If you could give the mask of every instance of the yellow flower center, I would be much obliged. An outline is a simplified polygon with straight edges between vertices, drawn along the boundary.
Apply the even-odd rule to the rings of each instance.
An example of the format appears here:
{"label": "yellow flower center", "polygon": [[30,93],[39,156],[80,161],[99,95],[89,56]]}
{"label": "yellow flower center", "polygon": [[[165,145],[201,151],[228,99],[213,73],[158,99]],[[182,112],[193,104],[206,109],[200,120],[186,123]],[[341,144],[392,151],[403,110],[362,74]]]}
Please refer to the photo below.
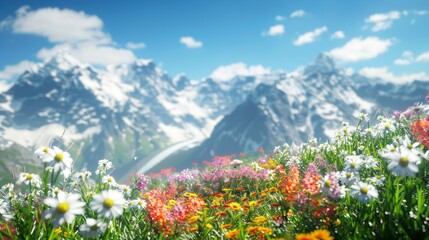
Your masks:
{"label": "yellow flower center", "polygon": [[110,177],[108,177],[107,180],[109,183],[113,181],[114,180]]}
{"label": "yellow flower center", "polygon": [[349,172],[346,173],[346,177],[347,179],[351,178],[351,173]]}
{"label": "yellow flower center", "polygon": [[111,208],[114,206],[114,201],[110,198],[106,198],[103,203],[104,208],[110,209]]}
{"label": "yellow flower center", "polygon": [[54,158],[56,160],[54,161],[61,162],[63,159],[64,158],[62,153],[57,153]]}
{"label": "yellow flower center", "polygon": [[326,180],[324,184],[325,187],[330,188],[332,184],[331,180]]}
{"label": "yellow flower center", "polygon": [[60,202],[62,203],[59,203],[56,209],[57,213],[61,214],[65,214],[69,209],[69,203],[65,202]]}
{"label": "yellow flower center", "polygon": [[360,192],[362,193],[360,194],[366,195],[368,192],[368,188],[366,187],[361,187]]}
{"label": "yellow flower center", "polygon": [[27,180],[32,180],[33,179],[33,175],[31,174],[27,174],[26,177]]}
{"label": "yellow flower center", "polygon": [[399,165],[402,167],[404,167],[404,168],[408,166],[409,162],[408,158],[406,156],[402,156],[399,161]]}
{"label": "yellow flower center", "polygon": [[46,147],[43,149],[43,152],[48,153],[49,149],[50,148]]}
{"label": "yellow flower center", "polygon": [[352,164],[351,162],[351,167],[354,168],[356,167],[356,163],[354,161]]}
{"label": "yellow flower center", "polygon": [[396,148],[394,147],[390,149],[391,152],[395,152],[396,150]]}
{"label": "yellow flower center", "polygon": [[410,151],[411,150],[413,149],[413,146],[410,144],[408,144],[407,147]]}

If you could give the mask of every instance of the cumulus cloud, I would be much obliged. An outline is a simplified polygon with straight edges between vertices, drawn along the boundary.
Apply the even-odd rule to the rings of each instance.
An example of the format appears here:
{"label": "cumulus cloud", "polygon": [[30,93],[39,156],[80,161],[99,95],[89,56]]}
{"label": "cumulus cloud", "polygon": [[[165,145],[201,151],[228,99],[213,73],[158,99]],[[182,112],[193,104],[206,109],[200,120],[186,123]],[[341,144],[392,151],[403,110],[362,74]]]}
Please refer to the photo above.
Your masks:
{"label": "cumulus cloud", "polygon": [[312,31],[304,33],[304,34],[299,36],[294,42],[294,45],[300,46],[306,44],[313,42],[322,34],[328,30],[329,29],[325,26],[322,27],[318,28],[317,28]]}
{"label": "cumulus cloud", "polygon": [[138,49],[142,49],[146,47],[146,44],[142,42],[127,42],[126,47],[129,49],[135,50]]}
{"label": "cumulus cloud", "polygon": [[27,7],[22,7],[16,12],[16,16],[11,23],[12,31],[15,33],[32,34],[48,38],[49,41],[55,43],[87,41],[98,41],[106,43],[111,41],[110,37],[102,31],[103,25],[103,21],[96,16],[87,14],[83,12],[77,12],[73,10],[47,7],[32,11]]}
{"label": "cumulus cloud", "polygon": [[268,68],[266,68],[261,65],[254,65],[248,66],[241,62],[237,62],[239,63],[234,63],[229,65],[221,66],[214,70],[211,75],[211,78],[218,81],[227,81],[237,76],[253,76],[269,74],[272,71]]}
{"label": "cumulus cloud", "polygon": [[384,13],[380,13],[374,14],[365,19],[365,22],[371,26],[371,31],[376,32],[388,29],[392,26],[393,21],[397,20],[401,18],[401,12],[397,11],[390,11],[392,12]]}
{"label": "cumulus cloud", "polygon": [[[76,11],[69,9],[54,8],[50,7],[31,10],[27,5],[17,10],[15,16],[7,17],[0,25],[4,28],[10,28],[13,33],[34,35],[47,38],[54,46],[50,48],[43,48],[36,55],[42,59],[56,54],[58,50],[65,50],[79,58],[81,61],[93,64],[105,64],[128,63],[136,59],[135,55],[130,50],[122,48],[117,48],[109,35],[103,31],[103,21],[97,16],[88,14],[82,11]],[[112,60],[112,62],[107,61]]]}
{"label": "cumulus cloud", "polygon": [[423,53],[418,56],[417,55],[416,61],[419,62],[425,61],[429,61],[429,51]]}
{"label": "cumulus cloud", "polygon": [[262,35],[275,36],[279,36],[283,34],[285,30],[284,25],[280,24],[272,26],[271,26],[267,32],[263,32]]}
{"label": "cumulus cloud", "polygon": [[203,43],[200,41],[195,40],[193,37],[189,36],[184,36],[180,38],[180,43],[185,45],[188,48],[199,48],[203,46]]}
{"label": "cumulus cloud", "polygon": [[31,69],[36,64],[30,61],[25,60],[15,65],[6,65],[0,72],[0,81],[7,81],[17,77],[25,71]]}
{"label": "cumulus cloud", "polygon": [[410,51],[404,51],[401,58],[395,60],[394,63],[396,65],[408,65],[415,61],[413,55],[414,54]]}
{"label": "cumulus cloud", "polygon": [[345,37],[345,35],[343,31],[336,31],[331,35],[331,39],[344,39]]}
{"label": "cumulus cloud", "polygon": [[303,17],[306,13],[304,10],[300,9],[301,10],[297,10],[291,13],[290,17],[293,18],[299,17]]}
{"label": "cumulus cloud", "polygon": [[114,47],[103,45],[99,45],[89,42],[75,45],[71,44],[64,44],[56,45],[51,48],[43,48],[37,52],[37,57],[40,59],[45,59],[54,56],[59,52],[67,52],[78,59],[90,63],[100,65],[119,64],[126,63],[130,63],[135,61],[135,57],[133,53],[126,49],[119,49]]}
{"label": "cumulus cloud", "polygon": [[340,61],[347,62],[355,62],[374,58],[387,51],[389,47],[393,44],[391,39],[379,39],[381,38],[371,36],[366,38],[358,37],[354,38],[347,42],[344,46],[330,50],[327,54],[332,57]]}
{"label": "cumulus cloud", "polygon": [[411,82],[417,80],[429,80],[429,77],[426,72],[421,72],[409,74],[406,74],[398,76],[389,71],[388,67],[368,67],[361,69],[359,73],[364,76],[370,78],[379,78],[383,80],[395,83],[406,83]]}

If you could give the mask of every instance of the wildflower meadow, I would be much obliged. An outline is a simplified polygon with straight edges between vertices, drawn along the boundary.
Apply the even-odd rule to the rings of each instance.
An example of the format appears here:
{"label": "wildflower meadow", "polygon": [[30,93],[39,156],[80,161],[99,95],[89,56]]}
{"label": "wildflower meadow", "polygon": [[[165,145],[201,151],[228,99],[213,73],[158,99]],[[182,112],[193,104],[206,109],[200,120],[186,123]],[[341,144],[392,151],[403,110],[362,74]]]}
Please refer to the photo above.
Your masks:
{"label": "wildflower meadow", "polygon": [[66,151],[54,146],[38,148],[34,153],[41,166],[39,171],[20,173],[15,182],[2,186],[0,194],[0,234],[3,239],[247,239],[310,239],[314,240],[347,239],[429,239],[429,106],[427,101],[390,116],[369,116],[363,113],[357,118],[355,126],[345,123],[330,142],[320,143],[315,139],[301,145],[285,144],[274,149],[271,156],[260,151],[259,157],[229,156],[219,156],[209,161],[205,161],[203,166],[176,172],[172,169],[165,169],[158,173],[133,177],[129,185],[118,184],[111,175],[115,168],[109,160],[100,160],[94,173],[87,171],[78,172],[73,169],[73,157]]}

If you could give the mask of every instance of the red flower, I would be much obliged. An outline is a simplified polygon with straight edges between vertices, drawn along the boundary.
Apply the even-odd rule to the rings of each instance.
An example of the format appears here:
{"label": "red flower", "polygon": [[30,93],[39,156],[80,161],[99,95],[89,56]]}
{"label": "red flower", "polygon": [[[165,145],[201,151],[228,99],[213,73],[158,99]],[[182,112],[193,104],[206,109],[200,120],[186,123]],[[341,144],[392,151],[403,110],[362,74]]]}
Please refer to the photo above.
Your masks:
{"label": "red flower", "polygon": [[414,122],[411,129],[413,134],[420,143],[426,147],[429,148],[429,121],[426,121],[420,120],[415,122]]}

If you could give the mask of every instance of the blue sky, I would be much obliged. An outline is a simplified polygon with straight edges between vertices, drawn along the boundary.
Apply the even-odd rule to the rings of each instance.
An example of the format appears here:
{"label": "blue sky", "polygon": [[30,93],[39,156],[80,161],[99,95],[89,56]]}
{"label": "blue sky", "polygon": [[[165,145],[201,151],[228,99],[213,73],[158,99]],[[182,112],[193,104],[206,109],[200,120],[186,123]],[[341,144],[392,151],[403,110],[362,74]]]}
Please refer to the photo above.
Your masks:
{"label": "blue sky", "polygon": [[39,62],[55,53],[59,49],[68,51],[82,61],[101,66],[108,64],[130,63],[137,58],[152,59],[172,76],[184,71],[192,80],[212,75],[247,74],[279,70],[292,71],[313,61],[319,53],[326,52],[336,59],[341,66],[368,76],[377,76],[391,81],[404,82],[417,78],[429,80],[429,1],[369,0],[348,1],[332,0],[321,1],[307,0],[294,1],[280,0],[255,1],[251,0],[228,0],[206,1],[197,0],[151,1],[49,1],[7,1],[0,1],[0,80],[11,80],[35,62]]}

